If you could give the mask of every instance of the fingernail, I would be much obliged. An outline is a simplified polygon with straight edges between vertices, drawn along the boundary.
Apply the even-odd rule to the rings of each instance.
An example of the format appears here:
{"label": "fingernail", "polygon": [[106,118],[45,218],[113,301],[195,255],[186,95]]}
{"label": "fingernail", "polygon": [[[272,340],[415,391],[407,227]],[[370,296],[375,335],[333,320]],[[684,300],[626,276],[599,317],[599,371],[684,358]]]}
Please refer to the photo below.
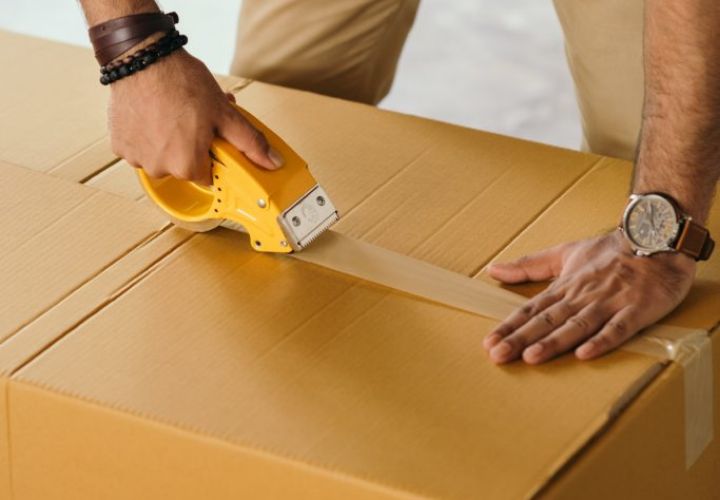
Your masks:
{"label": "fingernail", "polygon": [[591,342],[587,342],[579,347],[575,352],[577,357],[584,358],[591,356],[593,354],[594,350],[594,346]]}
{"label": "fingernail", "polygon": [[271,147],[270,147],[268,151],[268,156],[274,165],[278,168],[283,166],[284,162],[284,160],[282,156],[278,151]]}
{"label": "fingernail", "polygon": [[502,342],[497,345],[491,350],[491,355],[496,358],[503,358],[507,356],[513,350],[510,344],[506,342]]}
{"label": "fingernail", "polygon": [[524,350],[524,355],[533,358],[535,358],[542,354],[542,353],[544,349],[544,345],[541,343],[536,343]]}
{"label": "fingernail", "polygon": [[502,336],[497,333],[493,333],[487,336],[486,336],[483,342],[484,346],[486,349],[490,349],[496,345],[502,338]]}

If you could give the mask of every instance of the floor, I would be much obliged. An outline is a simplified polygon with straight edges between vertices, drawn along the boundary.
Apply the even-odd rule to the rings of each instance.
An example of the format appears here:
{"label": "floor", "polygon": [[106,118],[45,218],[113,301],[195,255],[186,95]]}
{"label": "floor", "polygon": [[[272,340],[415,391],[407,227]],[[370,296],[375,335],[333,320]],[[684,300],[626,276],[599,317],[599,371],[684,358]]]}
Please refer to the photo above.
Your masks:
{"label": "floor", "polygon": [[[380,107],[542,142],[573,148],[580,144],[580,131],[572,84],[564,59],[561,31],[550,0],[422,0],[418,16],[402,57],[394,88]],[[240,1],[220,0],[201,2],[194,0],[166,0],[161,3],[165,10],[175,10],[180,13],[182,30],[189,35],[191,52],[203,59],[214,72],[227,72],[231,56]],[[0,0],[0,28],[88,46],[84,19],[76,1],[35,0],[31,2]]]}

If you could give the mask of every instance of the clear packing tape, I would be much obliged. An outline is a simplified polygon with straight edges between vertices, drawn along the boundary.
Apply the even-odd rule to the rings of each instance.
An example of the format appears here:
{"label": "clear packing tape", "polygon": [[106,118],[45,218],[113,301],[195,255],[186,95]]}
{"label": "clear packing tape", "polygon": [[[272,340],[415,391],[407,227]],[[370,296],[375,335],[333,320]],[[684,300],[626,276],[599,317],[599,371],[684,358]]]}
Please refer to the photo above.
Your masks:
{"label": "clear packing tape", "polygon": [[708,333],[704,331],[665,325],[653,325],[641,335],[626,344],[622,350],[639,353],[678,363],[683,368],[685,409],[685,450],[686,468],[690,468],[714,438],[713,391],[713,368],[712,347]]}
{"label": "clear packing tape", "polygon": [[[500,321],[526,301],[525,297],[466,276],[340,234],[334,231],[326,231],[313,245],[299,253],[290,254],[295,258],[440,304]],[[665,362],[676,362],[683,368],[684,383],[686,467],[692,466],[713,438],[713,363],[710,339],[706,331],[656,324],[625,345],[624,350],[651,356]]]}

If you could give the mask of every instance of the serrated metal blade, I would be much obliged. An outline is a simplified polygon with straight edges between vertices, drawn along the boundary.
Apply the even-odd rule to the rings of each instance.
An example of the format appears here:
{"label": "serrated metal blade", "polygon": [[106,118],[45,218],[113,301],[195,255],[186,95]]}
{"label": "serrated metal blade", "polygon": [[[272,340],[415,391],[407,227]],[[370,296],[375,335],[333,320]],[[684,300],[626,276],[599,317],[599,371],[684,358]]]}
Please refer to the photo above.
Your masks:
{"label": "serrated metal blade", "polygon": [[294,204],[283,212],[277,219],[291,246],[296,252],[302,250],[338,220],[338,212],[322,186],[316,185]]}

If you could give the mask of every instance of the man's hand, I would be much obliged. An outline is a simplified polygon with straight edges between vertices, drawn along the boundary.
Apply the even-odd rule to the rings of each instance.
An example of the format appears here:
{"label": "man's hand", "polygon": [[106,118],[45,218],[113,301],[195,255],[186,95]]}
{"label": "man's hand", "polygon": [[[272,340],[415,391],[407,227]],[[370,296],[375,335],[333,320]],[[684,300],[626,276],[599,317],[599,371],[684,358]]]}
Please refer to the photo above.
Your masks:
{"label": "man's hand", "polygon": [[205,184],[211,184],[211,161],[209,155],[210,144],[216,135],[224,138],[260,167],[274,169],[282,165],[282,159],[278,153],[270,148],[264,136],[247,122],[233,107],[204,64],[183,50],[179,50],[144,70],[111,84],[111,96],[109,110],[109,126],[113,152],[127,160],[130,164],[144,168],[148,174],[154,177],[172,176]]}
{"label": "man's hand", "polygon": [[634,256],[620,231],[616,231],[601,237],[563,244],[510,263],[492,265],[488,270],[492,277],[508,284],[554,279],[550,286],[512,314],[485,338],[484,346],[495,363],[509,362],[521,356],[525,362],[533,364],[541,363],[577,347],[574,355],[583,360],[595,358],[619,346],[645,327],[653,324],[678,306],[688,293],[694,278],[696,263],[690,257],[676,253],[664,253],[646,257]]}

